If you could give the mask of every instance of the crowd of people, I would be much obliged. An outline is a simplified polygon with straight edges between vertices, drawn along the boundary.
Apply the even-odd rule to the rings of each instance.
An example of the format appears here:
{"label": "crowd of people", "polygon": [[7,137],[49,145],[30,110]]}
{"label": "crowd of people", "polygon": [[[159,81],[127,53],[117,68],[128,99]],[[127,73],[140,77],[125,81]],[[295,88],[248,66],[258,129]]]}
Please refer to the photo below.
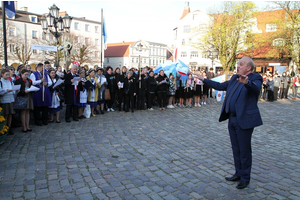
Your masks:
{"label": "crowd of people", "polygon": [[282,74],[277,71],[274,75],[270,74],[271,73],[261,74],[263,78],[263,85],[261,93],[261,99],[266,100],[272,102],[278,100],[284,100],[288,99],[288,95],[290,88],[292,92],[292,99],[296,100],[297,96],[298,88],[300,84],[299,80],[299,74],[296,75],[293,71],[290,75],[289,72],[283,72]]}
{"label": "crowd of people", "polygon": [[[30,114],[33,113],[34,122],[38,126],[46,125],[53,122],[60,123],[60,113],[64,106],[66,107],[65,112],[65,120],[67,123],[71,122],[71,117],[75,121],[107,112],[112,112],[116,110],[127,112],[137,110],[154,110],[154,106],[158,106],[158,110],[164,110],[179,107],[183,108],[200,107],[206,103],[208,97],[214,98],[212,93],[212,89],[205,84],[193,74],[189,74],[187,81],[184,84],[180,77],[173,74],[167,76],[162,69],[158,74],[154,73],[151,68],[147,67],[141,69],[140,73],[134,68],[127,69],[125,66],[114,70],[109,66],[104,69],[99,67],[95,69],[87,69],[74,62],[70,67],[69,71],[63,71],[61,67],[53,68],[47,60],[45,63],[38,63],[35,67],[35,71],[31,71],[31,65],[19,65],[16,69],[11,66],[2,69],[0,86],[1,106],[9,128],[9,133],[13,135],[12,128],[12,119],[19,120],[22,127],[23,132],[33,131],[29,126]],[[283,99],[287,98],[287,92],[290,85],[293,90],[294,97],[296,97],[299,80],[299,77],[295,76],[291,77],[283,72],[283,75],[275,74],[275,76],[264,76],[264,82],[262,92],[262,98],[272,101],[276,99]],[[216,76],[211,67],[209,71],[201,70],[200,72],[201,76],[210,80]],[[19,90],[11,90],[14,85],[20,85]],[[87,117],[85,111],[88,106],[91,113]],[[33,85],[36,90],[31,90]]]}
{"label": "crowd of people", "polygon": [[[154,110],[154,106],[158,106],[159,111],[168,108],[185,107],[189,108],[193,106],[198,107],[206,104],[207,97],[210,89],[201,81],[190,74],[186,84],[183,84],[182,80],[170,73],[169,78],[162,69],[157,75],[148,67],[143,68],[140,73],[134,68],[128,69],[125,67],[113,69],[110,65],[104,69],[99,67],[88,70],[77,63],[72,64],[69,71],[63,71],[61,67],[53,68],[47,60],[45,63],[38,63],[33,72],[30,65],[18,65],[17,69],[11,66],[1,69],[1,75],[0,90],[1,106],[9,128],[9,133],[13,135],[12,126],[12,122],[19,121],[23,132],[32,131],[29,121],[32,112],[34,123],[38,126],[47,125],[54,122],[61,123],[60,118],[60,113],[64,106],[66,107],[65,112],[65,122],[71,122],[71,118],[75,121],[88,117],[83,113],[88,105],[91,111],[89,117],[93,117],[97,114],[102,114],[115,111],[115,109],[127,112],[137,110]],[[201,71],[202,76],[211,78],[214,76],[212,71],[207,73],[205,71]],[[12,88],[17,85],[21,86],[17,89]],[[210,91],[211,98],[213,93]]]}

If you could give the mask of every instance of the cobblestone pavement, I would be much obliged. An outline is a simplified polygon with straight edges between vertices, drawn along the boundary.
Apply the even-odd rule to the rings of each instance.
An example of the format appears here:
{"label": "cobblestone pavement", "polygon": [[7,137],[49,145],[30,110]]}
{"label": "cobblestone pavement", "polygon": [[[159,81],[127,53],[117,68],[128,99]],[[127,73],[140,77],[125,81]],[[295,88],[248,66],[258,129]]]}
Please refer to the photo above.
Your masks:
{"label": "cobblestone pavement", "polygon": [[0,146],[0,185],[1,199],[81,199],[85,200],[94,199],[136,199],[143,200],[152,199],[156,200],[163,199],[300,199],[300,130],[300,100],[289,100],[273,102],[260,101],[259,105],[264,125],[255,129],[252,140],[253,158],[252,178],[249,186],[243,190],[236,189],[236,183],[225,181],[224,177],[234,173],[231,147],[226,122],[219,123],[218,119],[222,103],[210,99],[210,103],[199,108],[184,108],[168,109],[164,111],[137,111],[133,113],[113,112],[76,122],[59,124],[55,123],[40,127],[32,126],[33,132],[24,133],[16,130],[14,136],[8,136],[5,143]]}

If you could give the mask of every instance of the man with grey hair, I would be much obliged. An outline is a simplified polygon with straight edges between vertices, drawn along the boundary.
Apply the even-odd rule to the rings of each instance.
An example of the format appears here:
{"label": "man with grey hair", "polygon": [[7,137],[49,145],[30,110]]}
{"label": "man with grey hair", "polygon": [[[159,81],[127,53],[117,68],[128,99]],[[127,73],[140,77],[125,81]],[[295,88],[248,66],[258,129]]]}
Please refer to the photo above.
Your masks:
{"label": "man with grey hair", "polygon": [[254,69],[254,64],[251,58],[248,57],[244,57],[239,60],[237,67],[237,74],[233,75],[231,79],[223,83],[219,83],[205,78],[199,75],[197,75],[199,79],[203,81],[207,85],[217,90],[226,91],[226,95],[219,120],[220,122],[229,119],[228,127],[232,148],[235,167],[235,173],[233,176],[224,178],[228,181],[240,181],[236,188],[241,189],[246,188],[250,181],[250,175],[252,163],[251,136],[255,127],[262,125],[262,121],[257,104],[263,80],[259,74],[252,73]]}
{"label": "man with grey hair", "polygon": [[72,84],[74,83],[74,77],[78,77],[77,70],[78,72],[78,66],[75,64],[73,64],[71,68],[71,69],[70,73],[66,74],[65,77],[65,95],[66,111],[65,118],[66,122],[72,122],[70,121],[71,113],[71,109],[72,111],[73,117],[73,121],[78,121],[78,105],[75,92],[77,86]]}

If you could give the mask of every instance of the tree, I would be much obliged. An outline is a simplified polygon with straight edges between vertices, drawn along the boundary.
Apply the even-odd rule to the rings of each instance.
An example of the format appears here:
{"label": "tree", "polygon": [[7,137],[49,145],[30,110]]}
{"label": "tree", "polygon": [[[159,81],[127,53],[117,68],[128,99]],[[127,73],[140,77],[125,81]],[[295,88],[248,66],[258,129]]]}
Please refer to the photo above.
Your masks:
{"label": "tree", "polygon": [[24,44],[20,44],[19,42],[19,46],[15,46],[14,51],[12,55],[19,60],[19,62],[23,64],[24,65],[28,64],[28,60],[29,61],[32,54],[32,52],[30,48],[29,47],[29,51],[26,51],[25,46]]}
{"label": "tree", "polygon": [[215,8],[211,10],[211,22],[208,27],[207,32],[203,38],[202,42],[205,48],[209,48],[212,44],[219,52],[219,59],[226,75],[229,71],[235,64],[236,56],[239,52],[245,51],[251,44],[247,38],[250,33],[246,31],[255,24],[254,18],[257,13],[255,3],[247,1],[240,2],[224,1],[221,7]]}
{"label": "tree", "polygon": [[282,53],[285,54],[285,51],[288,51],[288,54],[294,63],[295,67],[293,70],[296,71],[296,68],[300,69],[299,68],[299,64],[300,58],[299,60],[300,52],[300,25],[299,27],[300,21],[300,2],[298,1],[274,1],[272,6],[271,9],[281,9],[284,11],[285,17],[284,15],[285,19],[280,23],[278,23],[281,28],[280,32],[278,34],[279,38],[283,40],[283,44],[278,47],[282,49]]}

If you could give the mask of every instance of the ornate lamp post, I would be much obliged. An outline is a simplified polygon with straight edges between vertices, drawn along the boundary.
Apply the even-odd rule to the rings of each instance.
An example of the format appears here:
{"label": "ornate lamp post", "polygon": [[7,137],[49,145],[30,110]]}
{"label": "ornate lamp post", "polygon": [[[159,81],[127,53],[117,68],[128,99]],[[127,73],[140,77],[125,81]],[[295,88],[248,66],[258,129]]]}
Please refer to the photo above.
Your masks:
{"label": "ornate lamp post", "polygon": [[208,56],[208,59],[209,57],[212,61],[212,67],[213,69],[213,65],[214,59],[218,57],[218,53],[219,53],[217,49],[212,45],[206,52]]}
{"label": "ornate lamp post", "polygon": [[[49,8],[49,12],[45,17],[45,15],[40,19],[42,28],[45,33],[49,31],[56,39],[57,46],[59,43],[59,37],[63,35],[64,33],[68,33],[69,31],[72,19],[72,17],[70,17],[67,13],[64,17],[58,16],[59,12],[60,9],[54,4]],[[57,51],[57,66],[59,63],[59,55]]]}

